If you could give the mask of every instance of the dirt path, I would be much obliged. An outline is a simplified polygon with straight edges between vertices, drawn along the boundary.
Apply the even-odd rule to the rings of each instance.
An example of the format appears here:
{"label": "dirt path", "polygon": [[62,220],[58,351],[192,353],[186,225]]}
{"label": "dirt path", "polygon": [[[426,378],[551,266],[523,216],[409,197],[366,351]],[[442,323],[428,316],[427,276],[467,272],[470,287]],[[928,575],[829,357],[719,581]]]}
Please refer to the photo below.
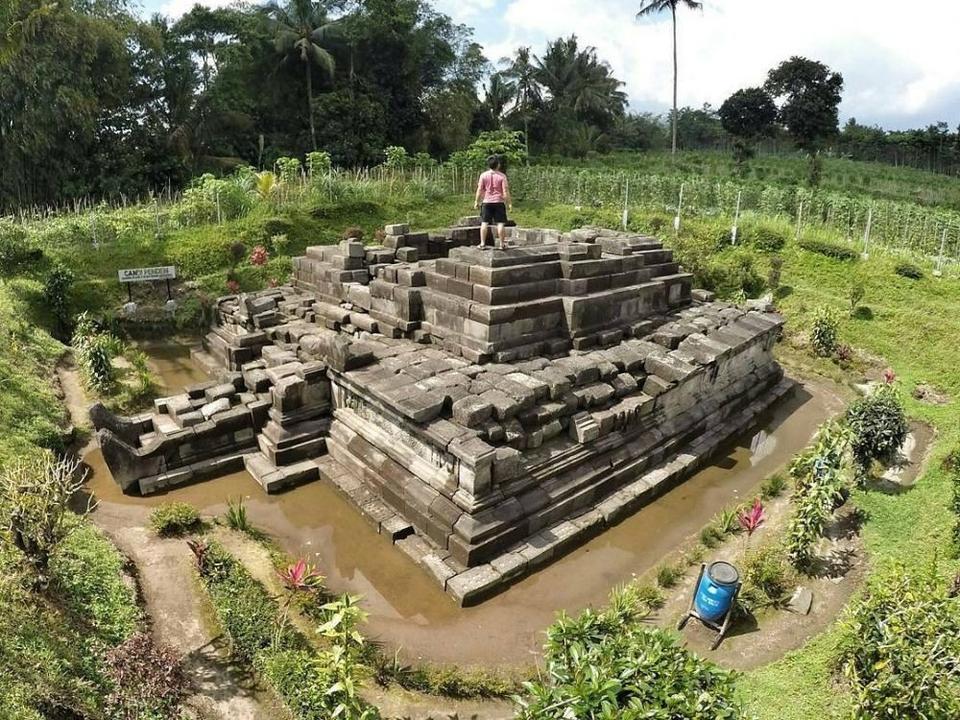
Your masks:
{"label": "dirt path", "polygon": [[276,702],[270,693],[259,687],[255,679],[229,661],[225,642],[220,633],[212,630],[212,610],[196,584],[192,554],[182,539],[160,539],[146,527],[146,512],[138,524],[131,523],[131,508],[123,508],[118,512],[111,507],[101,506],[93,518],[123,553],[135,563],[142,595],[155,639],[175,649],[183,657],[184,669],[193,691],[185,705],[206,720],[275,720],[286,717],[286,713]]}

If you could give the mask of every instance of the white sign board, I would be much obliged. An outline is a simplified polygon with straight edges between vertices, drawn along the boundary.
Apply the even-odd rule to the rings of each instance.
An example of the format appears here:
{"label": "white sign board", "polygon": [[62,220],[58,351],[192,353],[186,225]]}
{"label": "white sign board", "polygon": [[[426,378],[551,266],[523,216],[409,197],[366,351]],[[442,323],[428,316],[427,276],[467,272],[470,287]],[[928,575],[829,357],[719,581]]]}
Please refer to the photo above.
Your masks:
{"label": "white sign board", "polygon": [[163,267],[142,268],[130,269],[123,269],[118,271],[119,279],[120,283],[126,283],[145,282],[163,280],[170,280],[176,278],[176,269],[173,265]]}

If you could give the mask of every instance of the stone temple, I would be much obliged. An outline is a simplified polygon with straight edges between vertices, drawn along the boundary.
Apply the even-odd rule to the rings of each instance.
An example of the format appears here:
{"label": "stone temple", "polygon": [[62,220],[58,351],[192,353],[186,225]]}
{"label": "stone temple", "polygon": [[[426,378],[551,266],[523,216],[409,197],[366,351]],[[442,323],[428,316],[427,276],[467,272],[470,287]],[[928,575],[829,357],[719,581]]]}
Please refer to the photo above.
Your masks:
{"label": "stone temple", "polygon": [[334,246],[312,247],[295,261],[292,285],[218,300],[215,321],[198,356],[218,379],[156,401],[153,413],[121,419],[97,405],[90,411],[107,464],[123,490],[144,494],[245,469],[270,493],[319,478],[337,486],[378,530],[405,552],[462,604],[480,601],[635,511],[706,463],[712,452],[792,388],[771,353],[784,325],[779,315],[713,301],[711,294],[691,289],[691,278],[655,238],[593,228],[570,232],[509,228],[509,250],[478,249],[478,218],[469,218],[444,233],[415,233],[405,225],[387,225],[384,245],[372,247],[352,238]]}

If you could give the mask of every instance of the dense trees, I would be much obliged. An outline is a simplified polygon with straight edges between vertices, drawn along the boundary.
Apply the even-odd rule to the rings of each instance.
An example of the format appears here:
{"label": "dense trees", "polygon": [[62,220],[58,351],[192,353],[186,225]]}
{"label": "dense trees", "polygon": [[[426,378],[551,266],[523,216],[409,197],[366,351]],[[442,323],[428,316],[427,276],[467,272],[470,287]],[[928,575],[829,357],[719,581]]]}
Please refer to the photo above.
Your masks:
{"label": "dense trees", "polygon": [[467,28],[434,11],[426,0],[360,0],[352,3],[280,0],[275,4],[211,10],[198,6],[175,23],[158,16],[145,21],[133,15],[125,0],[66,0],[52,5],[39,0],[18,0],[0,10],[0,148],[0,208],[21,204],[46,203],[84,196],[132,196],[180,184],[197,171],[224,171],[242,164],[269,166],[278,155],[301,155],[317,146],[329,151],[338,165],[380,163],[384,146],[395,145],[444,155],[468,144],[480,104],[476,89],[487,72],[487,63]]}
{"label": "dense trees", "polygon": [[[954,173],[960,165],[960,136],[943,123],[919,130],[889,133],[851,121],[837,134],[837,109],[843,78],[819,62],[794,57],[772,71],[765,87],[734,95],[718,113],[713,107],[675,107],[668,116],[628,112],[623,85],[593,47],[583,46],[576,36],[560,38],[539,49],[521,47],[494,72],[469,30],[433,9],[429,0],[272,0],[213,9],[197,6],[175,22],[160,16],[141,20],[125,0],[7,0],[0,9],[0,212],[21,205],[63,203],[82,197],[120,199],[181,186],[201,172],[223,173],[246,164],[268,169],[277,158],[323,148],[340,167],[380,164],[386,146],[402,146],[412,155],[424,151],[441,160],[468,146],[480,131],[521,130],[528,157],[548,154],[580,157],[612,149],[730,149],[732,141],[742,157],[758,144],[769,107],[759,93],[770,93],[780,107],[770,149],[835,154]],[[698,6],[686,0],[652,0],[641,4],[642,14]]]}

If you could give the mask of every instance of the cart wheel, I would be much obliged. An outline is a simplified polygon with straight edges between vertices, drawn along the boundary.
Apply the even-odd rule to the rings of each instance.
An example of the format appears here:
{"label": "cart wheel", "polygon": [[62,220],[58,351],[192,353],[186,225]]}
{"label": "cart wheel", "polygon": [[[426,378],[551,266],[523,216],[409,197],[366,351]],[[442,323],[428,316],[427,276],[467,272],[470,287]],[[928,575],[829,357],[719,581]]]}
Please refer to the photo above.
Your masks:
{"label": "cart wheel", "polygon": [[714,641],[711,646],[711,651],[716,650],[719,646],[723,640],[723,636],[722,635],[718,635],[716,639]]}
{"label": "cart wheel", "polygon": [[690,618],[689,614],[680,620],[677,626],[677,630],[682,630],[688,622]]}

